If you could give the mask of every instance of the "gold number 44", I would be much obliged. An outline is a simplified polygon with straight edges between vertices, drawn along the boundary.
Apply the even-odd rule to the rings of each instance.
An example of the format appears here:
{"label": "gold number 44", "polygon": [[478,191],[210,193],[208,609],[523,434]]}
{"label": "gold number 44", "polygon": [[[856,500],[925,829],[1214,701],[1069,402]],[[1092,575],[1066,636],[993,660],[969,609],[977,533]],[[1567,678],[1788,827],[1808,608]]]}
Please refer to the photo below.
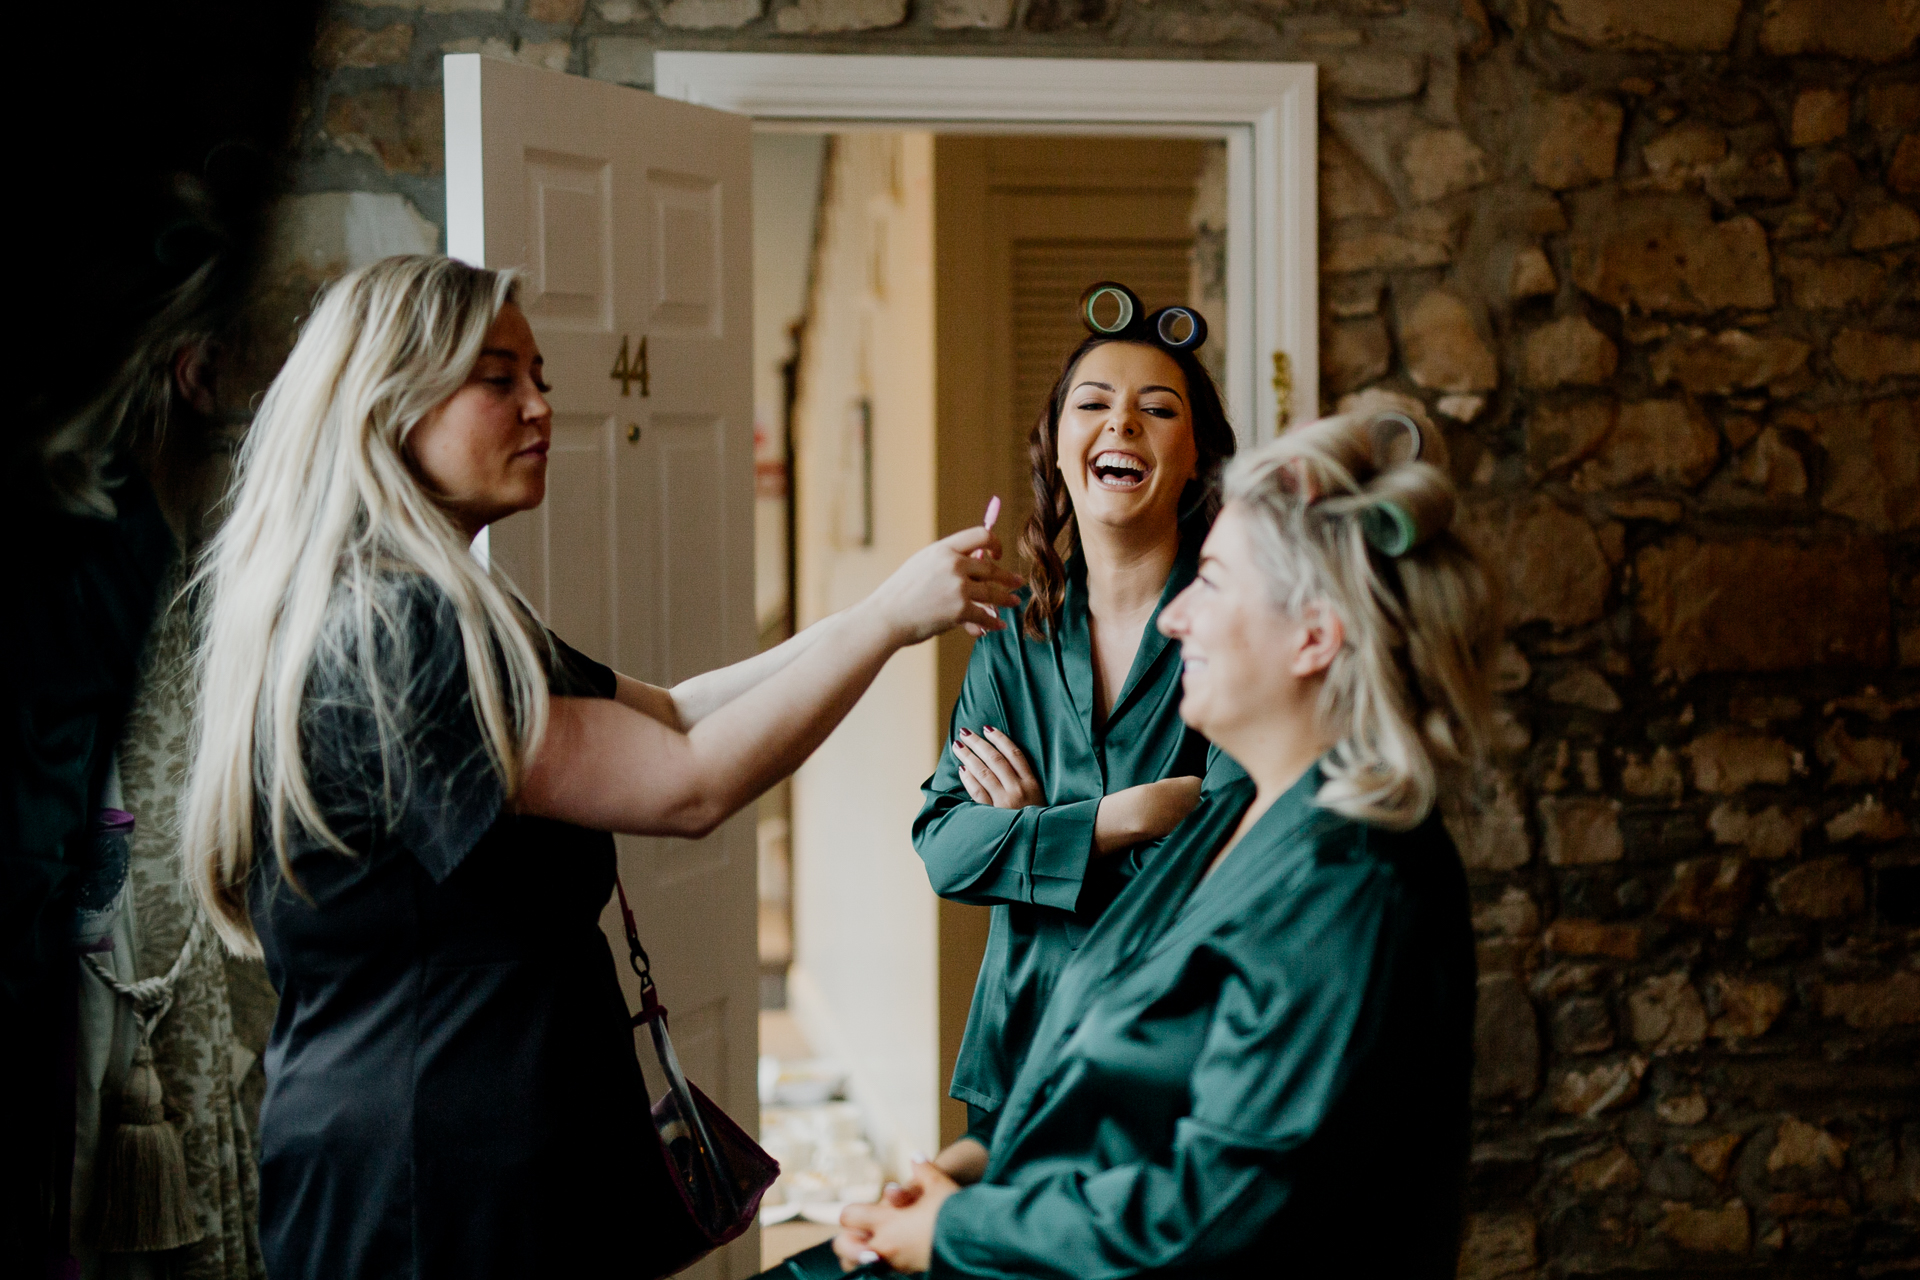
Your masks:
{"label": "gold number 44", "polygon": [[631,383],[638,381],[641,397],[650,396],[647,339],[644,334],[636,351],[631,351],[630,337],[624,335],[617,359],[609,376],[622,383],[622,396],[631,395]]}

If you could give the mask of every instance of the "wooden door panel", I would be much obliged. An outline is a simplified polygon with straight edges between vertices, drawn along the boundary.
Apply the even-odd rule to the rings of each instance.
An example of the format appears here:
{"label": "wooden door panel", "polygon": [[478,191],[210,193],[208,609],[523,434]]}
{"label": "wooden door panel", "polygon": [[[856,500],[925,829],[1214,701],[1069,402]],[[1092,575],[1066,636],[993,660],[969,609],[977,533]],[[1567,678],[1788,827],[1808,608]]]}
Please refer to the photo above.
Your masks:
{"label": "wooden door panel", "polygon": [[[446,58],[449,252],[472,262],[523,270],[522,301],[546,359],[556,420],[545,504],[492,530],[491,552],[563,639],[633,677],[664,685],[747,656],[755,639],[752,616],[750,124],[746,118],[657,98],[639,91],[473,55]],[[623,877],[673,1021],[675,1045],[690,1076],[748,1129],[756,1128],[757,978],[755,863],[750,813],[698,842],[620,836],[616,842]],[[687,1274],[716,1279],[758,1271],[757,1231]],[[617,956],[626,954],[616,911],[602,918]],[[630,1003],[637,1003],[636,979],[620,964]]]}

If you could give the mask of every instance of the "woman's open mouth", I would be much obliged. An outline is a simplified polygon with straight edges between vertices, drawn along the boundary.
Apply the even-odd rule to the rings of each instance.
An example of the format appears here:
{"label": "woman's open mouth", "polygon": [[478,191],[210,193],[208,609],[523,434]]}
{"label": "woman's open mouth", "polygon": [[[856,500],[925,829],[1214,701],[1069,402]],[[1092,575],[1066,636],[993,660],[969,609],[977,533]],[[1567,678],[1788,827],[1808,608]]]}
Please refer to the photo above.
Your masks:
{"label": "woman's open mouth", "polygon": [[543,461],[547,458],[550,446],[550,441],[542,440],[518,452],[515,457],[537,457]]}
{"label": "woman's open mouth", "polygon": [[1105,450],[1095,455],[1089,464],[1089,471],[1098,487],[1116,491],[1134,490],[1143,486],[1151,470],[1150,465],[1136,454],[1117,450]]}

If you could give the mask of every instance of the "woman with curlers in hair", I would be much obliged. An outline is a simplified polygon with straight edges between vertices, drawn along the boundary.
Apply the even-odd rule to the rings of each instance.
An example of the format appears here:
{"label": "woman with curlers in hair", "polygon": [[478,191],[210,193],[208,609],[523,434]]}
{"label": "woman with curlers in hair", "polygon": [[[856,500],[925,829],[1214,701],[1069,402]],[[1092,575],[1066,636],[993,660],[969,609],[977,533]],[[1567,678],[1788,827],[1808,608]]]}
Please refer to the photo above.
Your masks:
{"label": "woman with curlers in hair", "polygon": [[1159,612],[1159,630],[1179,642],[1185,671],[1180,715],[1247,771],[1211,790],[1112,904],[1061,973],[998,1120],[985,1176],[966,1187],[929,1162],[882,1204],[847,1208],[835,1249],[847,1264],[947,1276],[1054,1278],[1308,1275],[1453,1276],[1467,1140],[1475,971],[1464,870],[1434,805],[1478,760],[1487,734],[1487,673],[1499,632],[1486,572],[1450,528],[1455,500],[1438,439],[1400,415],[1333,418],[1292,430],[1234,465],[1193,582]]}
{"label": "woman with curlers in hair", "polygon": [[977,641],[951,721],[950,746],[926,784],[912,836],[936,892],[952,900],[992,907],[989,935],[949,1093],[969,1107],[969,1133],[936,1160],[963,1183],[984,1171],[994,1123],[1061,970],[1109,902],[1138,871],[1147,848],[1174,828],[1198,802],[1210,745],[1178,718],[1179,658],[1155,625],[1161,609],[1187,586],[1217,506],[1218,479],[1236,444],[1216,387],[1196,354],[1208,335],[1203,317],[1183,306],[1148,313],[1127,286],[1103,281],[1084,292],[1079,311],[1090,334],[1069,357],[1028,439],[1033,510],[1020,539],[1031,583],[1003,616],[1006,628]]}

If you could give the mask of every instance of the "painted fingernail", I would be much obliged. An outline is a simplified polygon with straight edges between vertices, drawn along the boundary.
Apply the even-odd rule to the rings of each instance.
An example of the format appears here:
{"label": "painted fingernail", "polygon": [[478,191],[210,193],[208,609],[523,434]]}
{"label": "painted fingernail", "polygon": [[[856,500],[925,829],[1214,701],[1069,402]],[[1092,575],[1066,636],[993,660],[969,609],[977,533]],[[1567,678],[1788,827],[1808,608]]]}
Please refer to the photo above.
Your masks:
{"label": "painted fingernail", "polygon": [[963,727],[959,730],[962,737],[969,737],[973,736],[969,730]]}
{"label": "painted fingernail", "polygon": [[857,1255],[857,1262],[861,1265],[871,1265],[880,1261],[880,1256],[875,1252],[871,1250],[866,1250]]}

